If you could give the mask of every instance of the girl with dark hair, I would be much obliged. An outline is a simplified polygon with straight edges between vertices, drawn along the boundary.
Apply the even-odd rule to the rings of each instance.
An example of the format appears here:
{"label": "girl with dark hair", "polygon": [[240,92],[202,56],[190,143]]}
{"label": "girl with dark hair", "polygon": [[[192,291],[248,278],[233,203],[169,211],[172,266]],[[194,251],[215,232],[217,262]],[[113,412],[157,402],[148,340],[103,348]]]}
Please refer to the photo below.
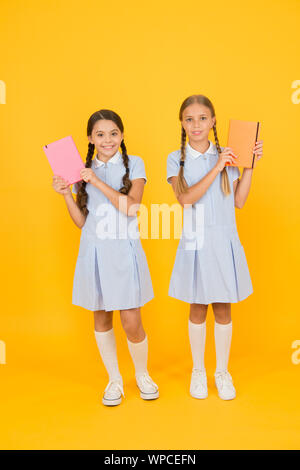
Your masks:
{"label": "girl with dark hair", "polygon": [[[215,320],[214,326],[216,353],[216,361],[215,382],[220,399],[229,400],[235,398],[236,394],[231,375],[227,369],[232,335],[231,304],[241,301],[250,295],[253,291],[251,280],[243,247],[238,236],[235,217],[235,207],[242,208],[246,201],[250,188],[253,169],[244,168],[241,179],[239,168],[232,165],[236,157],[231,149],[220,147],[217,134],[215,110],[210,100],[202,95],[192,95],[184,100],[180,108],[179,117],[181,124],[181,149],[169,154],[167,162],[167,180],[172,186],[178,201],[184,208],[183,232],[178,247],[169,287],[169,296],[190,303],[190,312],[188,326],[193,363],[193,367],[190,386],[190,393],[194,398],[202,399],[207,397],[207,380],[204,359],[206,332],[206,318],[208,305],[212,303]],[[262,140],[255,142],[253,150],[259,160],[262,155]],[[214,133],[215,144],[207,139],[211,128]],[[189,212],[190,218],[184,216]],[[189,142],[185,143],[188,136]]]}
{"label": "girl with dark hair", "polygon": [[[104,392],[102,400],[103,404],[110,406],[120,404],[124,395],[122,378],[118,366],[115,337],[112,323],[114,310],[120,310],[121,322],[127,336],[128,347],[134,364],[136,380],[142,398],[146,400],[158,398],[159,394],[158,387],[150,377],[147,369],[148,341],[142,324],[140,307],[151,300],[154,296],[147,260],[141,244],[136,215],[143,196],[144,184],[147,182],[143,160],[138,156],[128,155],[124,140],[124,128],[120,116],[111,110],[101,109],[90,116],[87,127],[88,147],[85,168],[81,170],[82,181],[73,185],[72,193],[77,194],[75,203],[68,182],[55,175],[53,183],[54,189],[64,196],[69,213],[75,224],[82,230],[74,277],[72,303],[94,312],[95,338],[105,367],[109,376],[109,382]],[[98,153],[93,160],[95,148]]]}

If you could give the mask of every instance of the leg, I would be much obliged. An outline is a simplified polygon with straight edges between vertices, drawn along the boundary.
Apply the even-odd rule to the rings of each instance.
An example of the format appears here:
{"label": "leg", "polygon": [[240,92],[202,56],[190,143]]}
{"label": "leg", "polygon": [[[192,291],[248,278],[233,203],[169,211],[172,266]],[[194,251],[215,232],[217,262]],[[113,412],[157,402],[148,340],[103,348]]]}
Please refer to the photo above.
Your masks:
{"label": "leg", "polygon": [[145,373],[147,373],[147,367],[148,345],[147,337],[143,328],[140,308],[133,308],[135,309],[121,310],[120,312],[121,322],[127,337],[128,346],[135,368],[135,374],[138,375]]}
{"label": "leg", "polygon": [[216,371],[226,371],[227,369],[230,349],[232,333],[231,310],[231,303],[212,303],[215,320],[215,336],[216,356],[217,360]]}
{"label": "leg", "polygon": [[192,323],[196,324],[200,324],[206,321],[207,312],[208,308],[208,305],[202,304],[197,304],[193,303],[195,304],[190,304],[190,314],[189,318]]}
{"label": "leg", "polygon": [[205,370],[204,361],[204,357],[206,334],[206,320],[208,305],[200,304],[190,304],[190,313],[188,325],[189,332],[189,336],[193,361],[193,369],[201,370]]}
{"label": "leg", "polygon": [[195,398],[201,399],[206,398],[208,394],[207,387],[207,380],[204,362],[204,358],[206,335],[206,320],[208,305],[202,304],[194,304],[196,303],[190,305],[190,314],[188,324],[189,337],[193,361],[193,367],[190,388],[190,394]]}
{"label": "leg", "polygon": [[140,308],[135,308],[131,309],[125,310],[120,310],[121,322],[128,339],[129,340],[134,343],[138,343],[142,341],[146,338],[146,335],[142,325],[141,312]]}
{"label": "leg", "polygon": [[141,397],[145,399],[152,399],[158,397],[158,387],[152,380],[149,375],[147,368],[148,352],[148,339],[143,327],[140,308],[133,308],[135,309],[121,310],[120,311],[121,322],[127,337],[128,348],[134,364],[135,370],[135,374],[138,386],[141,392]]}
{"label": "leg", "polygon": [[105,405],[118,405],[121,401],[121,394],[124,395],[122,378],[119,370],[117,356],[115,337],[112,324],[113,312],[109,311],[100,310],[94,312],[95,337],[102,360],[109,376],[109,383],[105,391],[102,401]]}
{"label": "leg", "polygon": [[212,305],[215,318],[216,319],[214,320],[220,324],[229,324],[231,321],[231,304],[229,303],[213,303]]}
{"label": "leg", "polygon": [[216,365],[215,378],[216,384],[220,398],[227,400],[235,398],[236,394],[235,389],[233,385],[231,376],[227,370],[230,350],[231,345],[232,331],[231,308],[231,303],[214,303],[212,304],[215,317],[215,326],[214,330],[215,336],[216,358]]}
{"label": "leg", "polygon": [[113,327],[112,325],[113,315],[113,311],[109,311],[99,310],[98,311],[94,311],[94,321],[95,331],[101,332],[105,332],[109,330]]}

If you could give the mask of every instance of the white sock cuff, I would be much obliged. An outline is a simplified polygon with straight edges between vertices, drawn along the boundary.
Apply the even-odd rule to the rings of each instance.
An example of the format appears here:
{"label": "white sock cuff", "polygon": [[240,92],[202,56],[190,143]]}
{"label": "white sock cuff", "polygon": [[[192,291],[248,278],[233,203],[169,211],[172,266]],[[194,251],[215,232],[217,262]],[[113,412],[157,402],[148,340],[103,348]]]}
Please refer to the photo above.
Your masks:
{"label": "white sock cuff", "polygon": [[114,333],[114,329],[112,327],[110,330],[104,331],[98,331],[94,330],[95,336],[99,336],[112,335]]}
{"label": "white sock cuff", "polygon": [[136,342],[132,342],[127,338],[128,345],[135,347],[135,346],[144,345],[146,342],[147,344],[148,339],[147,334],[144,339],[142,341],[135,343]]}
{"label": "white sock cuff", "polygon": [[215,327],[221,329],[228,329],[232,327],[232,321],[229,322],[231,323],[226,324],[222,324],[215,321]]}
{"label": "white sock cuff", "polygon": [[189,322],[189,326],[193,328],[195,327],[196,328],[200,329],[205,327],[206,325],[206,320],[202,323],[198,324],[191,322],[190,318],[188,321]]}

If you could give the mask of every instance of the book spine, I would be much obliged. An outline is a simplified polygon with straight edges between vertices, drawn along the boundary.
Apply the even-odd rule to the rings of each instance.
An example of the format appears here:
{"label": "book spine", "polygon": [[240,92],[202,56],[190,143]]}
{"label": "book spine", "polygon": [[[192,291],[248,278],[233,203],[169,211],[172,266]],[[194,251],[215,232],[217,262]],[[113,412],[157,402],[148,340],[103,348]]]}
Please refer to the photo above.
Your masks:
{"label": "book spine", "polygon": [[[258,136],[259,128],[259,124],[261,123],[257,122],[257,128],[256,132],[255,143],[256,143]],[[252,168],[253,170],[254,166],[255,158],[255,153],[253,153]]]}

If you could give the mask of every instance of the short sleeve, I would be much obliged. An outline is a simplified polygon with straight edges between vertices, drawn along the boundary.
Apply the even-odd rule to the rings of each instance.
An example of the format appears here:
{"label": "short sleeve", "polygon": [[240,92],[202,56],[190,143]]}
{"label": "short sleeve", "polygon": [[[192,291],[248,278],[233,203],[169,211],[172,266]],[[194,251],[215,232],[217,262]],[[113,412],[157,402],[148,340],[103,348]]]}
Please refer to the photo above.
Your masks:
{"label": "short sleeve", "polygon": [[130,180],[132,180],[140,178],[144,178],[146,184],[147,180],[147,178],[146,178],[144,161],[140,157],[136,156],[132,162],[132,166],[130,170],[130,176],[129,174]]}
{"label": "short sleeve", "polygon": [[239,178],[241,174],[239,168],[235,166],[227,166],[227,167],[231,181],[234,181]]}
{"label": "short sleeve", "polygon": [[73,183],[72,192],[73,194],[77,194],[78,186],[76,182],[74,185]]}
{"label": "short sleeve", "polygon": [[172,153],[168,155],[167,162],[167,181],[170,185],[171,183],[172,182],[168,179],[173,176],[178,176],[179,171],[180,167],[178,155],[178,152],[172,152]]}

